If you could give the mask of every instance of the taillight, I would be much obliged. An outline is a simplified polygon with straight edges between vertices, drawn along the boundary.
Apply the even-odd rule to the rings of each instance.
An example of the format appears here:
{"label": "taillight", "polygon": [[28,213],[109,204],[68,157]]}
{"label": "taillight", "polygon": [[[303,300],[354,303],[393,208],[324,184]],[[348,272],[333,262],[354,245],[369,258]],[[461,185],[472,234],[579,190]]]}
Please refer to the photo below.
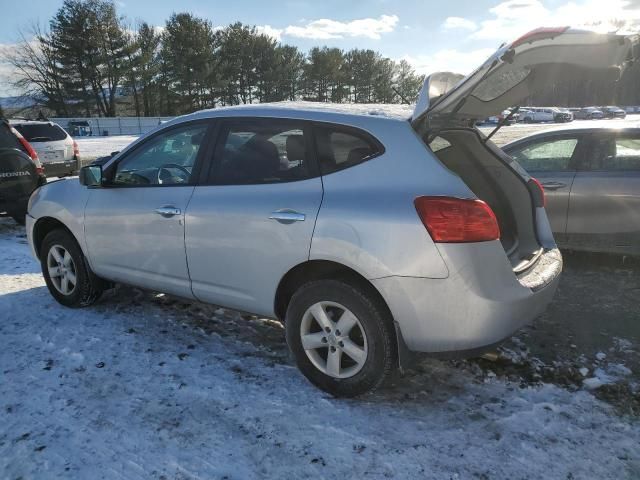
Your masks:
{"label": "taillight", "polygon": [[76,160],[79,158],[80,154],[79,146],[78,145],[76,141],[74,139],[73,144],[73,153]]}
{"label": "taillight", "polygon": [[31,145],[15,128],[11,127],[11,131],[16,137],[19,141],[23,148],[35,164],[36,173],[40,175],[44,174],[44,169],[41,164],[37,153]]}
{"label": "taillight", "polygon": [[500,238],[500,230],[495,215],[489,206],[481,200],[473,199],[463,199],[451,197],[444,197],[422,196],[415,199],[414,204],[420,218],[434,241],[440,243],[457,243],[491,241]]}
{"label": "taillight", "polygon": [[544,207],[546,207],[546,198],[544,190],[544,188],[540,182],[535,178],[531,177],[530,181],[534,184],[539,192],[539,199],[538,204]]}
{"label": "taillight", "polygon": [[525,43],[531,43],[538,40],[552,39],[561,34],[567,31],[569,29],[568,25],[563,27],[543,27],[535,29],[525,34],[513,42],[511,45],[512,49]]}
{"label": "taillight", "polygon": [[29,143],[24,137],[20,137],[19,140],[22,145],[31,159],[35,161],[38,157],[37,153]]}

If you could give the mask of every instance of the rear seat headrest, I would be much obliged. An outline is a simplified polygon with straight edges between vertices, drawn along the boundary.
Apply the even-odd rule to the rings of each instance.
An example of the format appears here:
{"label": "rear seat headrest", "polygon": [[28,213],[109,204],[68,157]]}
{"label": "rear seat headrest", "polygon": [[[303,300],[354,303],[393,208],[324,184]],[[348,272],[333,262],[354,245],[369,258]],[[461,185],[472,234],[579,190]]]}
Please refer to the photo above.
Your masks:
{"label": "rear seat headrest", "polygon": [[305,159],[305,144],[303,135],[291,135],[287,137],[286,143],[286,147],[287,159],[290,161],[299,161]]}

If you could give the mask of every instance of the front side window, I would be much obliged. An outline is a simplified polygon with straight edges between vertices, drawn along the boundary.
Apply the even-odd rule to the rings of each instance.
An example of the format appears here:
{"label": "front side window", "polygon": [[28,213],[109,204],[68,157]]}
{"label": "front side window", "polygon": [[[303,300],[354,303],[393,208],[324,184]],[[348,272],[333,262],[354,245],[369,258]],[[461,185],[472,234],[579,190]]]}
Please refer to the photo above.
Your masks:
{"label": "front side window", "polygon": [[324,175],[353,166],[377,156],[383,152],[383,148],[378,144],[367,134],[358,130],[336,126],[315,126],[316,142],[320,166],[322,174]]}
{"label": "front side window", "polygon": [[164,133],[158,134],[131,152],[117,164],[112,184],[116,185],[131,186],[190,184],[192,175],[196,159],[206,134],[207,124],[199,123],[170,129]]}
{"label": "front side window", "polygon": [[570,162],[578,142],[578,138],[564,138],[560,139],[543,141],[528,145],[517,150],[510,152],[510,156],[514,158],[526,171],[563,171],[570,170]]}
{"label": "front side window", "polygon": [[216,150],[214,169],[209,182],[221,185],[234,185],[288,182],[306,179],[313,176],[313,166],[308,151],[307,143],[308,137],[307,128],[303,122],[272,119],[253,119],[229,124],[223,131]]}

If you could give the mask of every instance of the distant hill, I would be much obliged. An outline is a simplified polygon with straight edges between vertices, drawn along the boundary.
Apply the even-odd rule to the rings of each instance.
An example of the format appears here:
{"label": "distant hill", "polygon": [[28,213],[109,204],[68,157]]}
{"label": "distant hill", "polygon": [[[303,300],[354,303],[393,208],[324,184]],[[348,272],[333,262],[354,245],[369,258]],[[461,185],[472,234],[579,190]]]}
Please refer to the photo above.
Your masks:
{"label": "distant hill", "polygon": [[10,96],[6,97],[0,97],[0,106],[4,109],[20,109],[29,107],[35,105],[35,101],[31,98],[22,96]]}

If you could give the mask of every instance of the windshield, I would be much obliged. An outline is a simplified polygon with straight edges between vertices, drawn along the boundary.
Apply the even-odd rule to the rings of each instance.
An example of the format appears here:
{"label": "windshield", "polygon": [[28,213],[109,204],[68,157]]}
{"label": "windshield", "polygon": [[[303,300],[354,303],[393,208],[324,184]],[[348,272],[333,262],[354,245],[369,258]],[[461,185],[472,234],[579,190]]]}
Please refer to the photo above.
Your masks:
{"label": "windshield", "polygon": [[57,125],[53,124],[19,124],[14,127],[31,143],[57,141],[64,140],[67,136],[66,132]]}

